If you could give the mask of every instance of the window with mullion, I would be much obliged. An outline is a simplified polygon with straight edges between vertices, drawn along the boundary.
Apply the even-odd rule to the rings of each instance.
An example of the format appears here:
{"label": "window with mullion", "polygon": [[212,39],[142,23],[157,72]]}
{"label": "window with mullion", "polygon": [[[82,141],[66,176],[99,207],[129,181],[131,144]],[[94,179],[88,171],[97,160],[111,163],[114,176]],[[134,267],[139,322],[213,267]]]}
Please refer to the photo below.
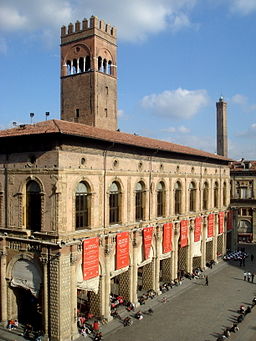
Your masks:
{"label": "window with mullion", "polygon": [[119,222],[119,193],[117,192],[115,193],[110,193],[109,200],[109,207],[110,211],[109,214],[109,218],[110,224],[120,223]]}
{"label": "window with mullion", "polygon": [[136,194],[136,200],[135,198],[136,204],[135,202],[136,210],[136,221],[143,220],[144,218],[144,202],[143,198],[144,194],[143,191],[137,191]]}

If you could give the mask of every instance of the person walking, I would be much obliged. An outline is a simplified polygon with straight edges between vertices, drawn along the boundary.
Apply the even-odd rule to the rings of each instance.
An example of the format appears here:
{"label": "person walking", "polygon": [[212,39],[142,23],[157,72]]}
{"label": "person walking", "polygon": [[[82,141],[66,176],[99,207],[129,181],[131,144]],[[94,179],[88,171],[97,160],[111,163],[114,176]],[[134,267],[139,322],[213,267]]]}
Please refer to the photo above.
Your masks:
{"label": "person walking", "polygon": [[254,280],[255,272],[254,274],[252,271],[251,276],[251,281],[253,284]]}
{"label": "person walking", "polygon": [[208,282],[209,284],[208,280],[208,276],[206,276],[205,279],[205,286],[208,286]]}
{"label": "person walking", "polygon": [[248,272],[247,275],[247,281],[250,282],[251,276],[251,272]]}
{"label": "person walking", "polygon": [[244,281],[246,281],[247,277],[247,273],[248,272],[244,271],[243,276]]}

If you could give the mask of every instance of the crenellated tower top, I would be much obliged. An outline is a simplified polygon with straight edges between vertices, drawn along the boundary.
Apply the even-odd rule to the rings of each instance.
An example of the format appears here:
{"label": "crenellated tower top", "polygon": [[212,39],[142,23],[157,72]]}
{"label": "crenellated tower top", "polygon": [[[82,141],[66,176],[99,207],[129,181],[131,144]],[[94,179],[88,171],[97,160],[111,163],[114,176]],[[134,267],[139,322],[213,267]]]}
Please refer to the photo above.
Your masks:
{"label": "crenellated tower top", "polygon": [[77,39],[82,39],[90,35],[95,33],[96,30],[98,34],[105,36],[103,35],[108,35],[108,39],[113,36],[113,43],[117,42],[116,41],[116,28],[110,25],[105,23],[104,20],[100,20],[95,16],[91,16],[90,20],[86,19],[85,19],[81,22],[77,20],[75,24],[71,23],[67,26],[62,26],[61,29],[61,43],[68,43],[71,37],[72,41],[74,39],[74,35],[77,36]]}

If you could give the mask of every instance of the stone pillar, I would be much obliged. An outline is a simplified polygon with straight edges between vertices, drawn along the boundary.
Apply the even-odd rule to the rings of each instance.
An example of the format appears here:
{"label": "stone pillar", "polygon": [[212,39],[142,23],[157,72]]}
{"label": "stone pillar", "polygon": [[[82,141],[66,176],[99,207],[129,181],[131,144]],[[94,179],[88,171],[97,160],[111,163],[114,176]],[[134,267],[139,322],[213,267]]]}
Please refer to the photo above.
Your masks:
{"label": "stone pillar", "polygon": [[159,285],[160,269],[160,259],[162,247],[162,241],[160,229],[159,225],[156,229],[155,248],[155,254],[156,252],[155,259],[155,270],[153,287],[152,287],[155,292],[160,293]]}
{"label": "stone pillar", "polygon": [[76,339],[78,337],[77,320],[77,278],[76,271],[77,259],[78,259],[76,250],[74,250],[76,246],[73,246],[73,249],[70,255],[70,288],[71,292],[70,295],[71,307],[70,311],[71,315],[71,336],[72,340]]}
{"label": "stone pillar", "polygon": [[173,256],[173,270],[172,275],[173,279],[177,278],[178,266],[178,254],[179,244],[180,228],[179,223],[175,223],[174,235],[173,242],[173,249],[174,247]]}
{"label": "stone pillar", "polygon": [[206,216],[202,218],[202,241],[201,248],[202,252],[201,261],[201,268],[205,268],[206,264],[206,247],[207,229],[207,218]]}
{"label": "stone pillar", "polygon": [[130,301],[134,303],[136,305],[138,302],[137,292],[138,284],[138,264],[137,266],[138,260],[138,256],[139,248],[140,244],[138,242],[139,236],[139,232],[137,231],[133,233],[133,242],[132,240],[133,246],[133,250],[131,262],[130,282]]}
{"label": "stone pillar", "polygon": [[193,253],[194,235],[194,220],[190,220],[189,223],[189,241],[188,252],[187,267],[187,271],[190,273],[192,273],[193,267]]}
{"label": "stone pillar", "polygon": [[217,246],[218,230],[218,214],[214,214],[214,228],[213,245],[213,259],[216,263],[217,259]]}
{"label": "stone pillar", "polygon": [[48,255],[42,255],[40,259],[42,264],[43,264],[43,328],[46,340],[48,340],[49,319],[48,304],[48,260]]}
{"label": "stone pillar", "polygon": [[105,255],[105,271],[104,282],[102,283],[104,287],[102,293],[105,297],[105,304],[103,309],[104,313],[104,317],[109,321],[113,319],[112,318],[110,314],[110,299],[111,287],[110,268],[110,259],[111,255],[113,258],[113,254],[111,253],[106,252]]}
{"label": "stone pillar", "polygon": [[[6,272],[6,259],[7,253],[6,255],[5,245],[3,245],[3,247],[1,251],[0,252],[0,285],[1,309],[1,321],[5,322],[8,318],[7,313],[7,291]],[[5,244],[5,241],[3,241],[3,244]]]}
{"label": "stone pillar", "polygon": [[154,289],[155,285],[155,258],[153,258],[151,262],[143,266],[142,283],[142,287],[145,291],[146,290]]}

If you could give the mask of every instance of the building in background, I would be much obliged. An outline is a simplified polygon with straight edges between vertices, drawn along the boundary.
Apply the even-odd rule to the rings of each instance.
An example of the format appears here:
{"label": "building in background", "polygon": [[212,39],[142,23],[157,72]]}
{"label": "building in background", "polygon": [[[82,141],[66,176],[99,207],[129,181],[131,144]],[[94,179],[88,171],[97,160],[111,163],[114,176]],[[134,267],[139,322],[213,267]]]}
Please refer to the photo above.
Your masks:
{"label": "building in background", "polygon": [[247,242],[251,243],[256,241],[256,161],[251,161],[242,159],[241,161],[231,163],[230,175],[231,177],[231,199],[230,206],[233,211],[235,215],[235,222],[234,227],[238,242]]}
{"label": "building in background", "polygon": [[116,80],[116,30],[93,16],[89,21],[63,27],[61,35],[61,120],[51,120],[0,131],[0,269],[1,321],[16,318],[22,323],[31,323],[35,328],[42,329],[51,341],[76,339],[78,335],[77,324],[78,315],[86,316],[90,313],[100,318],[111,320],[110,295],[119,295],[138,305],[138,296],[150,289],[160,293],[160,285],[182,276],[184,272],[191,272],[199,266],[203,268],[212,260],[216,260],[226,251],[226,244],[231,244],[231,217],[228,211],[230,199],[230,174],[229,161],[226,157],[171,143],[133,135],[117,131],[116,109],[117,105]]}

